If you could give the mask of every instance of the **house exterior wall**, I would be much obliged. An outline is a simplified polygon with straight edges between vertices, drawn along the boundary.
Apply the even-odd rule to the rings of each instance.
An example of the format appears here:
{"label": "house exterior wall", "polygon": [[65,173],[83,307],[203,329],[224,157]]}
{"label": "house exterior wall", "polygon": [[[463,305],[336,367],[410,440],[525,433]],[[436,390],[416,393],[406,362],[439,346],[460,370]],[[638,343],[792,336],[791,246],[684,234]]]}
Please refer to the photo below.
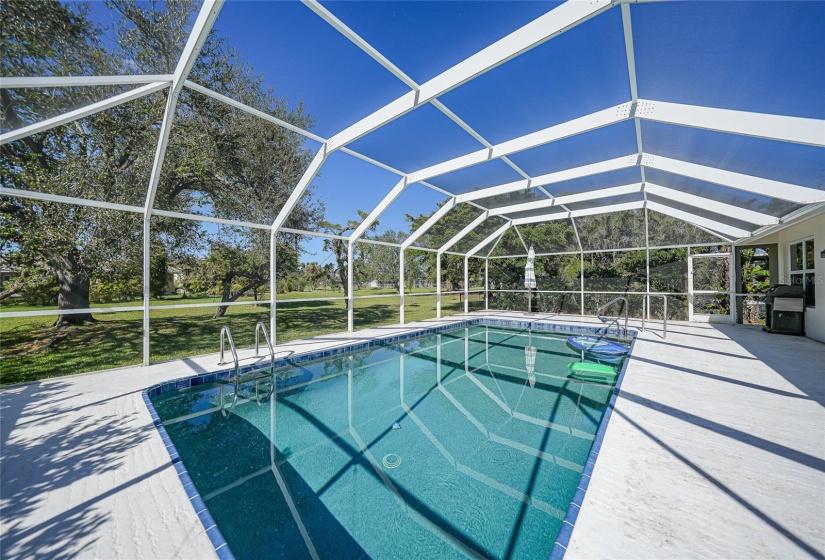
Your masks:
{"label": "house exterior wall", "polygon": [[802,220],[766,237],[759,239],[759,243],[777,243],[779,255],[779,275],[780,283],[789,283],[791,270],[790,245],[799,241],[814,238],[814,245],[816,282],[815,281],[816,299],[816,307],[807,307],[805,315],[806,336],[821,342],[825,342],[825,259],[821,255],[825,247],[825,211],[807,219]]}

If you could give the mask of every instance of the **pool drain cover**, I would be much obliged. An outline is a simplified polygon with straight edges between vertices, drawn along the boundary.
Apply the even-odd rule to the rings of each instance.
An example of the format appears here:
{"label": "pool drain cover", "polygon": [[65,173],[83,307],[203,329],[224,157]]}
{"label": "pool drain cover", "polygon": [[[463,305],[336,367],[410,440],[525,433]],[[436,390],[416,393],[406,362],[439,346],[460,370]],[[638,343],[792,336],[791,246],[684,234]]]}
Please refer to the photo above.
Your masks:
{"label": "pool drain cover", "polygon": [[382,462],[385,467],[389,469],[394,469],[401,465],[401,457],[395,453],[391,453],[383,456]]}

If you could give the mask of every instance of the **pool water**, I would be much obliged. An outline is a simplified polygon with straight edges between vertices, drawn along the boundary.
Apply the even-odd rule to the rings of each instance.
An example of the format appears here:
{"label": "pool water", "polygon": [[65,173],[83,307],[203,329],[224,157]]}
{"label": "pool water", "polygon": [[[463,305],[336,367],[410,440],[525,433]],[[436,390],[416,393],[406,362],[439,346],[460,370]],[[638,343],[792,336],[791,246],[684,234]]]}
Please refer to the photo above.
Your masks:
{"label": "pool water", "polygon": [[[226,416],[219,410],[220,384],[202,385],[153,397],[152,402],[197,489],[236,558],[536,558],[547,559],[574,494],[613,386],[568,379],[569,363],[593,360],[567,347],[565,334],[476,326],[276,370],[276,389],[268,399],[241,401]],[[535,369],[528,368],[535,347]],[[618,373],[621,363],[610,364]]]}

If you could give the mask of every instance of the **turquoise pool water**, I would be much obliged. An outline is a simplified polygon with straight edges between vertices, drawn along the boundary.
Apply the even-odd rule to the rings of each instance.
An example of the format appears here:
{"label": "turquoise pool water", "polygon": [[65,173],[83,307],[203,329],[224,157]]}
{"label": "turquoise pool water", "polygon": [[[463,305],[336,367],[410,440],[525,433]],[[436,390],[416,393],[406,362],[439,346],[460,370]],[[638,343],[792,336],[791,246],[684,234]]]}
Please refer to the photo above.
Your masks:
{"label": "turquoise pool water", "polygon": [[[592,361],[566,346],[566,334],[475,326],[275,371],[276,391],[267,399],[241,401],[226,416],[219,411],[220,384],[207,384],[151,397],[152,401],[188,472],[236,559],[264,558],[548,558],[574,493],[614,386],[569,379],[569,363]],[[535,347],[534,372],[528,367]],[[249,384],[243,395],[255,393]],[[622,363],[610,364],[618,372]]]}

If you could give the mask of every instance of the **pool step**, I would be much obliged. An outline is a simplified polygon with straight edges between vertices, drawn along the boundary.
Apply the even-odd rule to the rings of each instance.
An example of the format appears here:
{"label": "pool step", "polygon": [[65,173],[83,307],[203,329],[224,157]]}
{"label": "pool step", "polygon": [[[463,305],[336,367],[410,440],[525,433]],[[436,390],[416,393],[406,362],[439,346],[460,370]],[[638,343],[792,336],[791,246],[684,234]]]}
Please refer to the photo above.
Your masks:
{"label": "pool step", "polygon": [[[237,375],[243,383],[244,382],[267,377],[271,377],[273,374],[273,370],[271,366],[266,367],[257,369],[246,372],[242,372]],[[228,379],[229,382],[234,382],[234,377]]]}
{"label": "pool step", "polygon": [[[228,341],[234,364],[234,375],[228,379],[220,387],[220,406],[223,414],[227,417],[227,408],[225,404],[225,387],[230,384],[235,385],[228,411],[232,411],[237,403],[242,384],[255,380],[255,399],[260,404],[263,400],[268,399],[275,390],[274,369],[275,360],[273,347],[264,323],[259,321],[255,327],[255,358],[260,357],[260,333],[262,333],[269,350],[270,358],[270,363],[268,367],[255,369],[244,373],[240,373],[239,360],[229,326],[222,326],[220,333],[220,352],[219,365],[224,364],[225,339]],[[269,378],[269,389],[262,399],[259,393],[259,380]]]}

